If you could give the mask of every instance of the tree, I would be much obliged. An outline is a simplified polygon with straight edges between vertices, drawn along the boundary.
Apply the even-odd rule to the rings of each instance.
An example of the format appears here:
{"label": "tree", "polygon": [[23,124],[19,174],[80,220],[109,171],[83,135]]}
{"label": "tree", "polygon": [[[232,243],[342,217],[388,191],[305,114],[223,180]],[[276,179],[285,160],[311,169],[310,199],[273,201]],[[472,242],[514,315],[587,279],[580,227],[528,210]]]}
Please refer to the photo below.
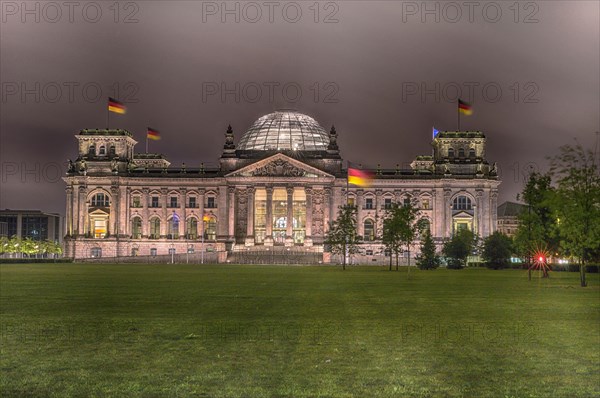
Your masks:
{"label": "tree", "polygon": [[566,145],[561,147],[558,155],[551,159],[551,175],[555,177],[557,184],[557,188],[554,193],[552,203],[556,212],[562,247],[580,260],[580,283],[582,288],[586,286],[585,266],[591,257],[592,253],[600,248],[600,177],[595,154],[590,150],[586,150],[578,143],[574,146]]}
{"label": "tree", "polygon": [[535,249],[539,250],[544,249],[554,253],[558,251],[559,247],[559,239],[558,228],[554,211],[552,207],[553,188],[551,185],[551,176],[534,172],[529,175],[528,180],[520,196],[527,205],[527,209],[519,215],[519,226],[516,232],[514,240],[514,245],[517,253],[523,257],[528,258],[528,264]]}
{"label": "tree", "polygon": [[512,242],[510,238],[504,234],[499,232],[495,232],[484,239],[482,255],[484,261],[489,268],[497,269],[504,268],[509,264],[512,251]]}
{"label": "tree", "polygon": [[[406,246],[408,254],[408,264],[410,267],[410,246],[414,241],[418,233],[422,227],[421,223],[416,221],[420,213],[416,206],[412,202],[401,206],[397,204],[393,204],[386,212],[383,224],[383,233],[382,240],[387,250],[396,257],[396,270],[398,270],[399,260],[399,255],[403,246]],[[390,271],[391,269],[391,258],[390,260]]]}
{"label": "tree", "polygon": [[426,270],[438,268],[440,264],[440,258],[436,251],[436,247],[430,232],[429,228],[425,228],[422,240],[421,248],[421,252],[417,259],[417,264],[419,269]]}
{"label": "tree", "polygon": [[471,254],[476,244],[476,237],[474,233],[465,227],[456,231],[450,240],[445,243],[442,252],[447,258],[448,268],[453,269],[462,269],[466,264],[467,257]]}
{"label": "tree", "polygon": [[326,237],[325,244],[330,247],[330,251],[334,254],[341,254],[343,258],[343,269],[345,270],[348,256],[357,253],[359,249],[360,238],[357,233],[357,222],[356,218],[357,210],[356,206],[348,205],[340,206],[337,217],[334,221],[330,222],[330,227]]}

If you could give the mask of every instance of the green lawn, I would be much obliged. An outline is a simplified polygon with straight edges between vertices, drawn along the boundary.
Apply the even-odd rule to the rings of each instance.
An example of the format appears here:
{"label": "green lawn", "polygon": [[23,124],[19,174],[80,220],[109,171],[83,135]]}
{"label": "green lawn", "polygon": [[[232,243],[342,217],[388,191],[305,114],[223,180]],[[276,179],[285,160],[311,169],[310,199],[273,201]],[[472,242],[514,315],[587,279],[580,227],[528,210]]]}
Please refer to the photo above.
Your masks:
{"label": "green lawn", "polygon": [[380,267],[351,267],[345,271],[335,267],[136,265],[46,265],[0,265],[1,325],[0,392],[2,397],[43,396],[246,397],[581,397],[600,396],[600,295],[598,274],[589,274],[589,288],[579,288],[577,273],[551,273],[551,278],[528,281],[525,271],[493,271],[484,269],[417,271],[390,272]]}

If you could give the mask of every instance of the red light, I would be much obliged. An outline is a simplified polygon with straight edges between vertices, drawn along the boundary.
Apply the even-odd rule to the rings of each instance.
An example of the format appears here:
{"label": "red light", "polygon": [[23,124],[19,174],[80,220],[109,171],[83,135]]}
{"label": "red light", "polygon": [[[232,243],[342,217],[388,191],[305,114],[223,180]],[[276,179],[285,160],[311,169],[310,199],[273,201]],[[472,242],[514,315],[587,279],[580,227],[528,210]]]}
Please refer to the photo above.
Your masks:
{"label": "red light", "polygon": [[541,256],[538,258],[539,262],[543,262],[544,260],[545,259]]}

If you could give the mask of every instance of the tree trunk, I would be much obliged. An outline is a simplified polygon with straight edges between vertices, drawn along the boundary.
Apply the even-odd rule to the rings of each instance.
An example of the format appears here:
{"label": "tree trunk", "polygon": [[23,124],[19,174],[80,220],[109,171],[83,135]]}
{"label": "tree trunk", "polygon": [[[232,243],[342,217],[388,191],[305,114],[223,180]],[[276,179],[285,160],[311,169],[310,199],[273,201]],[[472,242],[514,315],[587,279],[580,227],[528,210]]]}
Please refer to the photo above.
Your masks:
{"label": "tree trunk", "polygon": [[393,253],[394,252],[390,251],[390,256],[389,271],[393,270],[392,269],[393,257]]}
{"label": "tree trunk", "polygon": [[581,287],[585,287],[587,286],[586,282],[585,269],[585,264],[584,260],[581,260],[580,263],[580,281]]}
{"label": "tree trunk", "polygon": [[396,252],[396,271],[398,271],[399,267],[399,254],[400,253]]}

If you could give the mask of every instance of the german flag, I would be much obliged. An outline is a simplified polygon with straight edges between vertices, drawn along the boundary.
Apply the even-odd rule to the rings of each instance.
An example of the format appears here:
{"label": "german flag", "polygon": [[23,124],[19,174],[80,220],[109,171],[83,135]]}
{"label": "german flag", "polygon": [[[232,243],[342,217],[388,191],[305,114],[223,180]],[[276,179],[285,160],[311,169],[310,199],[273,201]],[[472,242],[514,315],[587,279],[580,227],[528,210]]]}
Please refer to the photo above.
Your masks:
{"label": "german flag", "polygon": [[125,114],[126,112],[126,107],[123,103],[119,101],[109,97],[108,102],[108,110],[119,114]]}
{"label": "german flag", "polygon": [[348,183],[356,186],[363,187],[368,187],[372,185],[373,173],[369,171],[354,168],[349,165],[348,168]]}
{"label": "german flag", "polygon": [[159,131],[148,127],[147,130],[147,138],[153,140],[159,140],[161,139]]}
{"label": "german flag", "polygon": [[472,115],[473,111],[471,104],[468,103],[459,99],[458,102],[458,111],[465,115]]}

